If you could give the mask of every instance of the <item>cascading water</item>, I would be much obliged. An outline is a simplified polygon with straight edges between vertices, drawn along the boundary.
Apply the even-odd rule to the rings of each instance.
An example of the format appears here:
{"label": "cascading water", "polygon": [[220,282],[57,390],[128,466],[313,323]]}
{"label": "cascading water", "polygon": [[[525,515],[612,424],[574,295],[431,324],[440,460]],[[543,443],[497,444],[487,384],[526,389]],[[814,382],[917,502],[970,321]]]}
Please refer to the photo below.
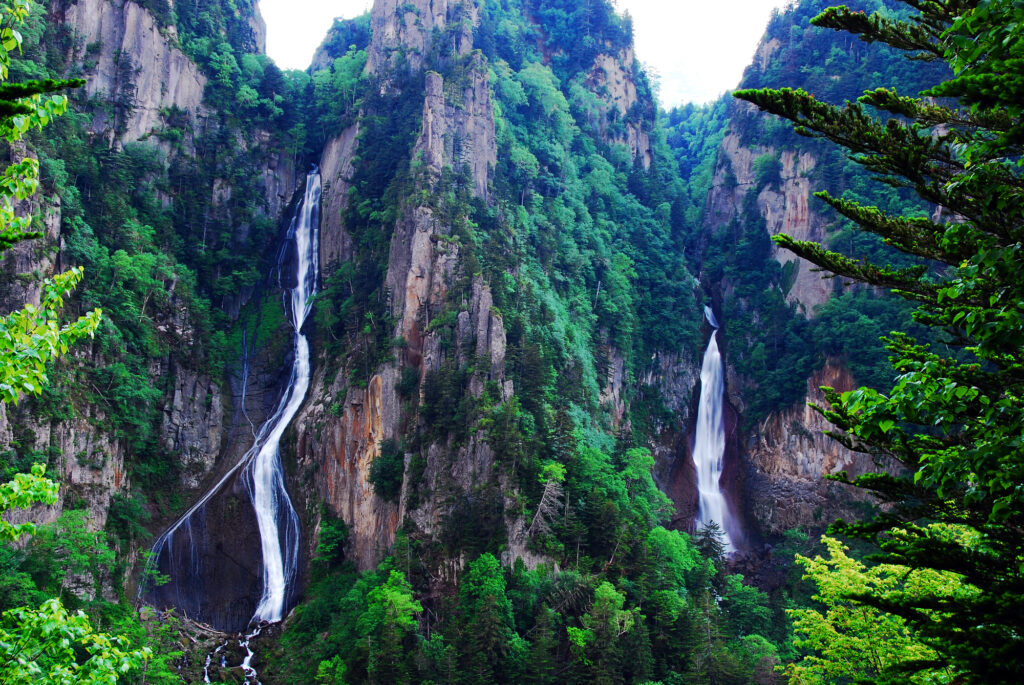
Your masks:
{"label": "cascading water", "polygon": [[[284,291],[284,305],[293,328],[292,367],[284,392],[268,419],[256,430],[252,447],[207,493],[155,541],[148,570],[168,575],[172,589],[141,588],[153,594],[156,600],[178,605],[189,616],[221,624],[216,627],[229,630],[238,629],[239,614],[250,601],[241,588],[235,590],[212,586],[230,586],[234,583],[255,590],[254,565],[245,561],[254,555],[244,550],[246,539],[239,530],[223,532],[215,544],[206,539],[212,525],[208,518],[256,520],[260,539],[258,563],[262,568],[262,591],[248,622],[258,627],[245,641],[259,633],[259,625],[281,621],[298,573],[300,538],[299,520],[286,489],[280,449],[281,438],[303,402],[309,387],[311,371],[309,342],[302,330],[317,288],[319,261],[318,231],[321,187],[320,174],[315,167],[307,176],[304,197],[293,218],[277,264],[279,279],[289,261],[285,257],[294,254],[295,283]],[[218,493],[225,498],[241,496],[242,490],[254,509],[251,514],[233,513],[236,507],[221,504],[212,516],[208,511]],[[215,591],[223,608],[211,609],[207,600]],[[229,544],[225,544],[224,535],[237,535]]]}
{"label": "cascading water", "polygon": [[319,265],[318,227],[321,186],[319,173],[315,168],[307,177],[306,193],[289,230],[288,239],[295,241],[297,260],[296,285],[286,292],[286,307],[295,333],[293,343],[294,360],[287,390],[278,405],[277,409],[261,430],[249,454],[255,453],[255,457],[247,459],[247,484],[251,484],[250,494],[258,520],[263,560],[263,593],[254,615],[254,621],[278,622],[282,618],[288,585],[294,580],[297,571],[299,551],[299,521],[286,490],[279,448],[281,437],[305,399],[310,383],[310,346],[302,328],[311,307],[312,296],[316,293]]}
{"label": "cascading water", "polygon": [[698,530],[713,521],[721,526],[726,552],[732,552],[734,548],[728,529],[732,524],[728,504],[720,487],[726,442],[723,418],[724,386],[724,373],[723,364],[717,341],[718,324],[710,307],[705,306],[705,315],[709,323],[714,329],[704,356],[701,372],[701,392],[699,400],[693,457],[696,468],[699,499],[697,522]]}

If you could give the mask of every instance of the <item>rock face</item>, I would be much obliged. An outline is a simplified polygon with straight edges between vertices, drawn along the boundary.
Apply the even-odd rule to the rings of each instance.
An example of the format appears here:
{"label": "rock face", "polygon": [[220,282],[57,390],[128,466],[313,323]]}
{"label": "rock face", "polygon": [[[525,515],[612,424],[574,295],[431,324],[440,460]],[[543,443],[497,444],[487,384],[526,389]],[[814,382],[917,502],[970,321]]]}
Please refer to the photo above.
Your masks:
{"label": "rock face", "polygon": [[325,145],[320,161],[321,174],[324,181],[322,200],[322,224],[320,245],[321,249],[320,262],[329,268],[335,264],[352,259],[352,241],[349,233],[342,224],[342,215],[348,205],[349,180],[353,172],[353,163],[360,127],[356,124],[349,127],[333,138]]}
{"label": "rock face", "polygon": [[[377,0],[373,6],[367,73],[385,88],[392,87],[388,74],[399,54],[413,71],[426,68],[425,57],[435,51],[457,67],[445,74],[429,70],[424,74],[422,119],[412,154],[417,184],[402,205],[391,235],[384,285],[397,339],[402,341],[393,361],[383,363],[355,383],[345,368],[336,373],[337,360],[322,359],[308,402],[296,420],[299,472],[315,482],[317,495],[349,526],[349,554],[362,569],[375,565],[391,545],[400,521],[413,533],[436,538],[454,512],[492,507],[503,521],[508,540],[502,561],[509,564],[519,558],[532,567],[544,559],[526,549],[528,521],[522,521],[515,498],[516,486],[507,482],[484,432],[471,432],[463,442],[441,439],[405,453],[405,481],[397,502],[385,501],[375,493],[368,474],[384,443],[399,444],[423,426],[409,425],[423,399],[425,380],[453,360],[462,368],[473,367],[466,385],[471,396],[480,397],[490,383],[505,400],[516,390],[505,372],[506,329],[483,276],[461,273],[463,246],[453,238],[450,221],[437,205],[439,181],[445,173],[467,171],[471,194],[484,203],[492,202],[493,169],[498,164],[495,122],[486,60],[473,49],[473,27],[478,20],[476,2]],[[631,47],[616,55],[599,55],[586,84],[597,96],[600,131],[606,142],[624,144],[645,168],[652,160],[650,135],[638,117],[637,65]],[[321,253],[325,265],[354,258],[353,238],[343,223],[354,159],[359,152],[360,126],[354,125],[329,140],[320,158],[325,185]],[[659,437],[652,446],[666,479],[675,462],[684,463],[686,427],[697,376],[695,362],[678,355],[661,355],[653,359],[643,382],[682,418],[659,427]],[[608,345],[606,373],[599,400],[614,429],[624,428],[634,379],[628,376],[622,354]],[[400,398],[395,385],[412,374],[419,380],[419,395]],[[439,316],[454,317],[454,341],[430,325]],[[451,295],[459,278],[469,283],[460,287],[458,298]]]}
{"label": "rock face", "polygon": [[700,369],[696,359],[676,353],[657,355],[642,380],[641,392],[656,392],[675,421],[657,426],[657,436],[652,448],[655,464],[654,476],[659,488],[669,496],[677,510],[671,521],[672,528],[691,531],[697,514],[698,496],[696,473],[692,455],[693,425],[696,415],[695,411],[699,382]]}
{"label": "rock face", "polygon": [[[779,152],[771,147],[742,145],[740,133],[730,130],[723,139],[705,214],[704,231],[712,231],[736,219],[743,219],[744,198],[747,193],[758,188],[758,180],[755,176],[754,161],[763,155],[777,158],[780,169],[778,182],[764,185],[757,196],[757,212],[765,222],[769,235],[785,233],[799,240],[820,242],[826,238],[826,221],[821,215],[810,210],[811,181],[808,177],[815,165],[815,158],[809,153],[799,153],[789,150]],[[798,305],[805,315],[813,318],[816,308],[832,297],[833,282],[823,278],[809,262],[773,247],[773,256],[782,263],[792,262],[794,271],[786,295],[788,300]]]}
{"label": "rock face", "polygon": [[[207,81],[198,68],[178,47],[174,26],[160,27],[151,14],[138,3],[122,0],[57,0],[49,5],[50,22],[70,32],[68,64],[82,63],[92,117],[91,133],[114,149],[138,140],[161,148],[172,159],[175,154],[193,155],[196,131],[211,126],[211,113],[202,102]],[[155,316],[157,334],[170,341],[168,355],[150,360],[149,376],[165,390],[157,442],[178,459],[185,498],[224,469],[222,456],[232,454],[244,420],[245,432],[251,429],[240,408],[242,395],[240,387],[227,388],[196,367],[189,351],[197,337],[191,315],[175,296],[176,279],[164,284],[170,304]],[[130,491],[125,465],[128,456],[125,438],[115,437],[99,408],[77,400],[76,388],[69,388],[71,403],[53,418],[39,418],[39,411],[7,406],[0,415],[0,450],[17,443],[18,448],[51,455],[51,470],[64,484],[57,505],[30,514],[39,524],[57,519],[67,501],[87,508],[90,526],[103,528],[112,496]],[[1,261],[0,304],[5,312],[39,299],[39,280],[73,264],[63,251],[62,220],[59,198],[50,198],[26,210],[41,214],[46,237],[19,245]],[[258,209],[270,216],[279,216],[296,188],[294,163],[274,148],[268,133],[254,130],[250,139],[237,141],[236,150],[259,151],[265,162],[262,172],[263,197]],[[189,131],[176,148],[149,134],[165,128],[169,114]],[[73,349],[74,363],[101,367],[112,363],[83,341]],[[231,183],[219,180],[209,190],[215,210],[224,206],[232,195]],[[262,44],[262,18],[252,17],[252,43]],[[250,416],[259,417],[259,411],[250,407]],[[249,227],[237,226],[242,235]],[[250,392],[250,401],[261,392]],[[263,378],[270,385],[277,379]]]}
{"label": "rock face", "polygon": [[[606,142],[625,144],[630,150],[633,158],[641,162],[644,169],[648,169],[653,160],[649,130],[640,119],[630,116],[639,103],[636,72],[638,67],[632,46],[623,49],[618,55],[600,54],[596,57],[587,85],[606,104],[600,116],[598,126]],[[612,123],[622,121],[621,132],[612,130]]]}
{"label": "rock face", "polygon": [[472,48],[473,40],[472,30],[478,21],[478,11],[475,1],[469,0],[375,0],[371,14],[372,39],[368,53],[367,71],[372,72],[378,71],[400,51],[414,70],[421,68],[436,32],[444,36],[444,49],[451,50],[458,55],[468,54]]}
{"label": "rock face", "polygon": [[[822,526],[840,517],[853,515],[858,502],[867,499],[863,492],[849,486],[824,480],[823,476],[846,470],[852,478],[875,469],[868,456],[851,452],[823,433],[833,427],[820,414],[805,404],[774,413],[758,428],[747,447],[747,476],[746,499],[750,514],[766,535],[778,535],[792,528],[812,522]],[[807,402],[825,406],[824,397],[819,388],[827,385],[843,392],[857,387],[848,371],[835,362],[830,362],[808,380]]]}
{"label": "rock face", "polygon": [[[763,536],[771,537],[798,526],[820,527],[846,513],[859,496],[855,489],[822,480],[823,475],[847,468],[853,473],[862,473],[870,466],[821,433],[829,426],[820,415],[805,406],[805,402],[823,402],[818,386],[829,385],[844,390],[856,387],[848,372],[833,360],[808,380],[807,400],[775,412],[759,426],[734,436],[733,448],[742,467],[722,476],[734,501],[745,503],[747,523]],[[810,209],[811,177],[817,159],[811,154],[745,144],[735,123],[723,138],[705,213],[704,232],[711,233],[734,222],[762,221],[769,236],[785,233],[799,240],[821,242],[827,238],[825,217]],[[773,246],[772,256],[788,271],[786,298],[811,319],[817,307],[828,301],[834,291],[834,282],[825,278],[809,263]],[[747,393],[757,392],[757,386],[728,368],[727,381],[729,405],[744,416]],[[757,178],[755,160],[771,157],[779,173],[770,182]],[[682,488],[689,483],[680,475],[675,482]],[[757,192],[753,206],[749,203],[750,192]],[[725,292],[731,286],[726,281],[718,286]],[[740,103],[734,106],[744,110],[748,106]],[[729,365],[728,347],[724,358]]]}
{"label": "rock face", "polygon": [[[432,534],[446,511],[444,492],[466,490],[491,479],[491,449],[476,435],[454,455],[442,444],[429,445],[419,486],[431,496],[411,504],[408,478],[398,502],[386,502],[375,493],[369,479],[370,465],[380,454],[382,442],[398,440],[409,413],[395,387],[404,372],[415,372],[422,383],[427,374],[440,368],[443,358],[438,334],[429,329],[431,319],[446,310],[447,295],[456,274],[460,245],[445,239],[452,229],[429,203],[405,202],[393,231],[384,283],[395,322],[394,337],[405,340],[399,358],[375,368],[362,387],[357,387],[342,373],[327,382],[325,364],[319,369],[308,404],[296,420],[300,467],[315,473],[317,494],[350,528],[349,552],[362,569],[374,565],[391,545],[399,522],[408,515],[424,533]],[[454,53],[466,60],[461,82],[447,87],[440,73],[426,73],[421,128],[411,158],[422,161],[422,187],[429,193],[446,168],[468,168],[474,195],[487,201],[490,177],[497,158],[494,117],[486,66],[480,56],[470,56],[475,7],[472,3],[404,3],[386,0],[375,3],[371,21],[374,28],[367,69],[370,73],[386,71],[391,54],[401,45],[411,64],[420,65],[436,28],[454,37]],[[470,379],[470,391],[479,396],[485,381],[494,380],[510,395],[512,384],[504,379],[505,332],[500,315],[493,310],[489,287],[478,277],[472,282],[471,295],[457,314],[457,353],[463,358],[485,359],[489,362]],[[352,258],[352,239],[341,220],[360,129],[354,125],[329,141],[320,159],[326,185],[321,242],[325,264]],[[405,455],[407,473],[411,455]]]}
{"label": "rock face", "polygon": [[116,104],[114,120],[100,116],[93,119],[93,132],[106,134],[109,140],[121,142],[137,140],[162,124],[161,109],[174,107],[200,117],[203,113],[201,106],[206,80],[192,61],[170,41],[174,29],[160,29],[150,13],[137,3],[126,0],[62,0],[50,9],[57,21],[71,28],[73,39],[72,61],[95,65],[86,71],[86,92],[90,97],[99,96]]}
{"label": "rock face", "polygon": [[445,165],[456,167],[465,165],[469,168],[476,197],[486,200],[488,196],[488,184],[492,170],[497,162],[495,127],[486,66],[478,54],[472,58],[466,67],[467,73],[463,83],[453,85],[456,93],[446,101],[443,78],[435,72],[428,73],[426,77],[423,129],[416,150],[422,150],[424,160],[432,174],[439,174]]}
{"label": "rock face", "polygon": [[[87,519],[95,531],[105,526],[111,497],[127,488],[124,445],[99,429],[105,418],[99,407],[86,406],[84,415],[67,406],[54,407],[52,412],[29,411],[23,403],[19,405],[0,404],[0,451],[16,450],[22,454],[38,454],[36,461],[47,462],[49,475],[62,483],[57,502],[51,506],[6,512],[4,519],[16,523],[31,521],[39,524],[55,522],[69,501],[88,512]],[[60,198],[43,198],[37,195],[15,207],[19,215],[38,215],[41,220],[44,237],[19,243],[4,253],[0,266],[0,311],[9,312],[28,304],[40,305],[42,280],[54,275],[58,271],[61,216]],[[76,363],[100,364],[98,356],[84,340],[75,351]],[[9,157],[0,163],[4,166],[26,154],[22,144],[8,150]]]}
{"label": "rock face", "polygon": [[163,409],[163,420],[161,431],[166,449],[179,455],[178,459],[182,470],[182,485],[191,491],[199,487],[204,476],[211,471],[222,446],[222,429],[224,421],[223,401],[220,386],[207,377],[191,369],[179,367],[167,375],[173,379],[174,387]]}
{"label": "rock face", "polygon": [[128,484],[125,474],[125,449],[121,443],[96,429],[96,425],[105,419],[101,412],[58,421],[31,417],[15,409],[0,404],[0,448],[9,449],[16,443],[21,449],[47,456],[49,461],[48,476],[61,482],[57,503],[46,507],[38,506],[30,510],[11,510],[4,515],[4,519],[16,523],[27,521],[43,524],[55,521],[68,503],[74,503],[75,508],[87,510],[87,524],[94,530],[102,529],[106,523],[108,510],[113,496],[124,491]]}

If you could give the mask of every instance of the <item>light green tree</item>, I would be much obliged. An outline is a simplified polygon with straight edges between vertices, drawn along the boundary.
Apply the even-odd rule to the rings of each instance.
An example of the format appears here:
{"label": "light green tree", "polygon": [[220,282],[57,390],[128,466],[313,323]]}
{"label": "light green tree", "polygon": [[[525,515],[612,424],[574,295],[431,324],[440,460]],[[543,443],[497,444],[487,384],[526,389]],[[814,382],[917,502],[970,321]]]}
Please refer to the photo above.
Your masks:
{"label": "light green tree", "polygon": [[23,607],[10,610],[0,615],[0,681],[8,685],[114,685],[119,677],[137,667],[149,654],[149,650],[130,650],[126,639],[105,634],[94,629],[84,612],[69,613],[57,599],[49,599],[37,610]]}
{"label": "light green tree", "polygon": [[357,620],[357,628],[368,655],[368,672],[371,683],[409,683],[408,654],[405,642],[413,634],[416,624],[415,616],[423,611],[421,604],[414,599],[409,582],[400,571],[392,570],[384,584],[371,590],[367,596],[367,609]]}
{"label": "light green tree", "polygon": [[[850,594],[874,593],[881,596],[906,593],[921,597],[941,595],[954,599],[970,599],[977,591],[956,574],[887,564],[869,566],[848,556],[849,549],[836,539],[822,536],[829,556],[810,558],[797,555],[796,562],[805,568],[805,578],[813,580],[818,587],[814,599],[823,605],[822,609],[810,608],[789,610],[797,637],[796,646],[812,651],[805,659],[782,668],[792,683],[828,683],[848,681],[862,682],[877,681],[903,664],[937,662],[939,654],[917,637],[903,618],[847,599]],[[953,675],[942,667],[904,674],[905,682],[924,683],[951,682]]]}
{"label": "light green tree", "polygon": [[[38,610],[26,607],[11,609],[0,615],[0,682],[12,685],[110,685],[149,657],[149,649],[130,650],[126,639],[95,631],[84,612],[69,613],[57,599],[49,599]],[[39,393],[46,380],[46,363],[67,351],[72,343],[96,330],[102,313],[97,309],[69,324],[61,324],[59,314],[65,296],[81,280],[82,270],[77,267],[43,282],[39,305],[27,304],[20,310],[0,318],[0,402],[16,402],[23,393]],[[21,37],[16,27],[25,19],[32,7],[31,0],[0,0],[0,134],[10,143],[18,142],[27,131],[44,126],[67,109],[67,99],[55,91],[82,85],[81,80],[65,81],[46,80],[6,84],[10,62],[10,52],[20,47]],[[0,175],[0,251],[42,234],[31,230],[31,217],[18,215],[15,204],[35,194],[39,181],[38,161],[28,156],[6,168]],[[12,508],[25,508],[37,503],[50,504],[56,500],[57,485],[45,477],[45,467],[35,464],[30,474],[18,474],[13,481],[0,485],[0,515]],[[10,542],[36,530],[32,523],[12,524],[0,518],[0,542]]]}
{"label": "light green tree", "polygon": [[[39,305],[27,304],[20,310],[0,318],[0,401],[17,403],[20,393],[39,393],[46,378],[45,368],[48,361],[66,352],[73,342],[94,332],[102,315],[98,309],[68,324],[60,324],[58,316],[65,295],[82,279],[82,269],[74,268],[44,281]],[[83,84],[80,80],[44,80],[21,83],[6,83],[12,50],[20,47],[21,37],[15,27],[24,20],[32,6],[31,0],[6,0],[0,3],[0,136],[14,144],[29,130],[42,127],[66,110],[67,97],[53,92]],[[16,204],[35,194],[39,181],[39,167],[37,159],[27,157],[7,167],[0,175],[0,253],[23,240],[40,237],[41,233],[31,230],[32,217],[17,215]]]}

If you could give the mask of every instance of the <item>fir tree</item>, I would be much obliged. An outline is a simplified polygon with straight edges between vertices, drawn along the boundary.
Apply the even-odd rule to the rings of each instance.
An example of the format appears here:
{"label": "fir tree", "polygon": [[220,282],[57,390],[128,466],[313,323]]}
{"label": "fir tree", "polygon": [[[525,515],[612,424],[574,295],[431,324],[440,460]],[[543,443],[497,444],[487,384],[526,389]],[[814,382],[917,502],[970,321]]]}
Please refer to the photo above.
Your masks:
{"label": "fir tree", "polygon": [[541,608],[530,638],[530,650],[527,674],[529,682],[545,685],[556,682],[556,659],[557,639],[554,631],[555,613],[545,604]]}
{"label": "fir tree", "polygon": [[[865,388],[846,393],[828,392],[825,414],[839,429],[835,436],[849,448],[871,454],[883,468],[851,482],[876,494],[887,506],[867,523],[834,523],[832,532],[867,538],[881,548],[875,560],[905,568],[908,574],[935,571],[954,573],[960,582],[916,592],[903,587],[883,593],[851,593],[849,598],[903,618],[965,682],[1020,682],[1024,675],[1024,567],[1024,488],[1024,451],[1020,429],[1024,422],[1024,279],[1024,185],[1020,162],[1024,135],[1024,6],[1011,0],[903,0],[917,13],[905,20],[832,7],[814,19],[815,24],[889,44],[916,59],[948,61],[956,76],[915,98],[881,87],[842,107],[828,106],[802,90],[745,90],[735,95],[796,123],[798,134],[829,139],[847,148],[853,159],[892,186],[908,188],[943,210],[928,216],[896,216],[826,193],[816,194],[838,212],[894,247],[922,259],[919,266],[899,270],[832,252],[819,245],[779,235],[776,242],[836,275],[890,289],[917,304],[916,321],[946,333],[947,347],[932,349],[896,332],[886,342],[899,377],[888,395]],[[926,660],[901,666],[906,669],[932,668],[937,664]]]}

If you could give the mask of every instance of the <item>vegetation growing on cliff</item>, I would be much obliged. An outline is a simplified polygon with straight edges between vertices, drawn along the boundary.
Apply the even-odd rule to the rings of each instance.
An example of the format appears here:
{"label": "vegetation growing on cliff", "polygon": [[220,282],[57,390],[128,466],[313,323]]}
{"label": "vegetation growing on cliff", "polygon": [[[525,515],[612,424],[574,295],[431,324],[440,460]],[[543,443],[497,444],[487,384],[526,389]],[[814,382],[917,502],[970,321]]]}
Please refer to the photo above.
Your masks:
{"label": "vegetation growing on cliff", "polygon": [[[719,103],[705,112],[682,109],[668,114],[669,140],[702,211],[687,210],[695,219],[680,241],[708,284],[720,284],[728,360],[743,380],[758,390],[746,393],[745,421],[755,426],[776,409],[803,401],[806,391],[805,379],[829,357],[842,359],[860,383],[880,388],[892,382],[886,353],[870,342],[891,330],[912,328],[916,334],[925,332],[909,320],[911,307],[897,298],[881,298],[839,278],[825,284],[833,297],[817,311],[808,311],[807,294],[794,291],[797,261],[775,256],[765,221],[773,195],[802,194],[796,183],[826,188],[835,195],[872,204],[893,212],[924,217],[930,209],[910,191],[871,183],[870,176],[835,148],[798,136],[776,119],[735,103]],[[746,71],[741,86],[747,88],[791,86],[804,88],[825,102],[839,104],[880,81],[914,94],[943,80],[949,69],[942,63],[907,63],[896,51],[881,43],[867,44],[839,36],[808,22],[830,4],[825,0],[809,0],[774,14],[762,40],[761,55]],[[881,263],[908,266],[906,258],[877,239],[854,230],[848,219],[826,207],[811,205],[810,225],[820,220],[828,245]],[[728,152],[708,151],[697,134],[716,137],[728,134],[731,145],[752,150],[751,177],[738,184]],[[900,3],[873,1],[850,3],[854,11],[899,11]],[[786,179],[780,176],[783,155],[795,155]],[[714,172],[715,189],[705,216],[703,204]],[[800,156],[809,158],[809,168],[797,169]],[[731,194],[739,198],[733,211]],[[787,205],[800,200],[790,196]]]}
{"label": "vegetation growing on cliff", "polygon": [[[824,413],[839,429],[836,436],[845,446],[874,454],[882,470],[852,480],[890,505],[867,522],[836,522],[833,532],[866,539],[879,547],[875,559],[891,566],[902,581],[892,587],[853,583],[838,595],[845,601],[882,612],[879,619],[906,623],[929,650],[912,654],[906,662],[877,664],[877,677],[897,681],[912,673],[949,677],[961,682],[1018,682],[1024,672],[1021,644],[1021,526],[1020,371],[1022,282],[1019,235],[1024,201],[1021,196],[1022,84],[1019,68],[1024,58],[1024,15],[1018,2],[953,0],[923,4],[907,2],[915,11],[905,19],[854,13],[843,7],[829,9],[814,19],[817,24],[896,46],[920,60],[944,60],[956,75],[922,94],[940,101],[906,96],[880,86],[841,108],[825,104],[802,90],[744,90],[736,95],[795,122],[798,132],[837,143],[850,151],[852,159],[896,187],[907,189],[949,213],[935,217],[905,216],[822,190],[817,196],[860,228],[921,262],[908,268],[881,265],[781,235],[777,243],[843,277],[891,289],[914,304],[916,322],[940,331],[948,348],[923,345],[905,333],[895,332],[886,341],[898,379],[887,393],[864,388],[846,393],[830,392]],[[940,262],[941,270],[929,270],[928,262]]]}
{"label": "vegetation growing on cliff", "polygon": [[[152,652],[146,647],[135,648],[127,637],[100,632],[83,612],[69,612],[59,597],[71,574],[101,580],[93,565],[112,562],[113,554],[102,555],[91,545],[83,528],[84,517],[79,514],[74,530],[83,534],[75,537],[62,530],[59,560],[54,553],[37,571],[51,577],[59,573],[66,574],[59,582],[37,590],[34,578],[13,559],[19,553],[7,546],[23,537],[38,534],[32,543],[58,551],[49,527],[39,531],[32,522],[11,523],[0,517],[0,589],[0,680],[6,683],[78,683],[98,685],[115,681],[120,675],[141,667]],[[47,380],[47,366],[79,339],[94,334],[101,320],[101,310],[91,311],[68,324],[62,321],[63,300],[83,276],[79,267],[42,281],[39,306],[28,303],[21,309],[0,318],[0,402],[15,404],[26,395],[40,393]],[[84,84],[77,80],[33,80],[8,83],[11,52],[22,44],[21,35],[17,29],[33,6],[30,1],[0,2],[0,135],[12,146],[31,130],[42,128],[66,110],[67,96],[52,93]],[[38,189],[38,160],[25,156],[6,167],[0,187],[0,253],[23,241],[41,238],[41,232],[31,230],[32,216],[18,216],[14,203],[30,198]],[[45,478],[46,465],[36,463],[29,473],[18,473],[9,482],[0,482],[0,514],[56,501],[59,484]]]}
{"label": "vegetation growing on cliff", "polygon": [[[1019,595],[1015,451],[1017,359],[1016,272],[1020,90],[993,91],[993,75],[1019,65],[1020,22],[1013,2],[950,0],[964,14],[939,46],[984,51],[955,58],[966,77],[934,92],[975,106],[955,111],[876,92],[867,102],[898,117],[881,129],[848,114],[881,142],[908,134],[936,180],[918,177],[903,157],[875,156],[871,169],[908,174],[924,196],[961,212],[967,220],[934,225],[908,189],[876,189],[843,158],[816,141],[809,149],[770,120],[726,107],[681,108],[656,121],[649,83],[630,56],[631,26],[603,0],[488,0],[480,4],[474,54],[454,55],[442,30],[423,59],[443,77],[445,106],[462,113],[461,87],[485,76],[495,113],[497,158],[487,199],[475,196],[464,139],[446,140],[458,161],[430,179],[413,147],[422,126],[424,73],[410,68],[406,53],[367,75],[367,18],[334,26],[321,71],[284,74],[253,50],[250,0],[174,4],[145,0],[162,28],[176,25],[182,46],[209,78],[204,132],[187,113],[169,108],[148,140],[117,145],[93,135],[86,115],[68,117],[34,140],[46,184],[62,198],[66,257],[88,268],[78,305],[110,311],[92,352],[103,364],[56,367],[64,390],[50,388],[36,406],[44,419],[70,420],[82,406],[103,408],[93,420],[128,448],[132,477],[171,512],[181,507],[179,459],[157,439],[166,389],[148,382],[154,365],[187,363],[218,380],[236,355],[245,325],[259,345],[273,346],[282,314],[268,299],[244,305],[258,285],[278,227],[265,214],[261,157],[267,149],[313,159],[326,141],[357,120],[361,132],[343,220],[353,243],[346,262],[328,265],[316,305],[316,343],[346,392],[365,389],[383,364],[396,363],[401,433],[381,442],[367,478],[381,508],[405,507],[394,544],[379,567],[359,573],[345,554],[350,532],[325,506],[321,511],[306,595],[260,667],[263,682],[771,683],[780,664],[794,681],[900,678],[911,668],[922,681],[1006,677],[1022,627],[1005,609]],[[855,289],[828,302],[811,322],[787,300],[793,268],[776,263],[758,205],[760,194],[778,191],[787,174],[781,150],[812,149],[842,221],[831,242],[873,259],[889,259],[891,248],[850,230],[858,221],[916,254],[951,265],[948,271],[876,269],[803,244],[786,243],[839,271],[928,300],[917,323],[954,331],[973,363],[938,355],[901,338],[892,343],[903,377],[889,397],[867,390],[834,398],[832,418],[860,445],[901,460],[917,478],[883,475],[863,480],[897,505],[872,524],[842,529],[881,540],[885,565],[872,565],[830,538],[824,559],[796,532],[759,562],[789,576],[764,593],[729,566],[715,525],[692,535],[669,529],[673,507],[654,480],[651,446],[671,417],[656,389],[639,381],[665,372],[658,356],[694,357],[700,346],[700,286],[728,283],[722,302],[734,369],[759,385],[747,415],[755,419],[802,396],[807,375],[826,353],[844,357],[862,381],[885,388],[893,372],[860,347],[883,331],[902,327],[909,308]],[[106,532],[90,529],[75,501],[25,549],[0,548],[0,610],[68,591],[66,603],[158,653],[149,670],[124,679],[172,683],[171,662],[181,657],[168,623],[140,623],[124,597],[122,564],[144,540],[151,502],[136,494],[113,497]],[[410,211],[421,209],[438,222],[430,248],[453,257],[441,308],[423,319],[438,361],[424,376],[403,356],[411,341],[396,337],[386,277],[394,234]],[[768,37],[783,46],[746,85],[770,85],[799,69],[825,100],[840,100],[861,87],[833,72],[863,77],[871,70],[902,85],[926,81],[938,71],[900,69],[887,53],[827,41],[801,24],[821,3],[807,2],[773,20]],[[745,144],[759,144],[738,218],[705,241],[700,214],[727,119]],[[490,358],[458,350],[460,314],[485,283],[493,300],[489,313],[503,328],[508,386],[486,379]],[[827,109],[802,96],[746,92],[832,137],[851,142]],[[37,24],[20,67],[24,73],[69,71],[59,31]],[[602,54],[636,82],[638,98],[625,112],[613,103],[593,64]],[[480,478],[468,485],[451,476],[459,455],[485,456]],[[40,457],[22,425],[23,440],[2,456],[8,470]],[[863,24],[862,14],[833,14],[831,20],[891,39],[884,23]],[[3,509],[12,494],[48,495],[38,478],[1,491]],[[901,117],[950,127],[936,139],[900,125]],[[868,201],[913,217],[904,223],[859,206]],[[818,594],[788,564],[797,551]],[[109,105],[115,134],[131,102]],[[350,410],[343,392],[327,410],[332,417]],[[110,654],[132,665],[127,641]],[[48,607],[75,631],[89,628]],[[433,486],[422,477],[429,467],[442,475]],[[865,657],[865,641],[885,648]]]}

